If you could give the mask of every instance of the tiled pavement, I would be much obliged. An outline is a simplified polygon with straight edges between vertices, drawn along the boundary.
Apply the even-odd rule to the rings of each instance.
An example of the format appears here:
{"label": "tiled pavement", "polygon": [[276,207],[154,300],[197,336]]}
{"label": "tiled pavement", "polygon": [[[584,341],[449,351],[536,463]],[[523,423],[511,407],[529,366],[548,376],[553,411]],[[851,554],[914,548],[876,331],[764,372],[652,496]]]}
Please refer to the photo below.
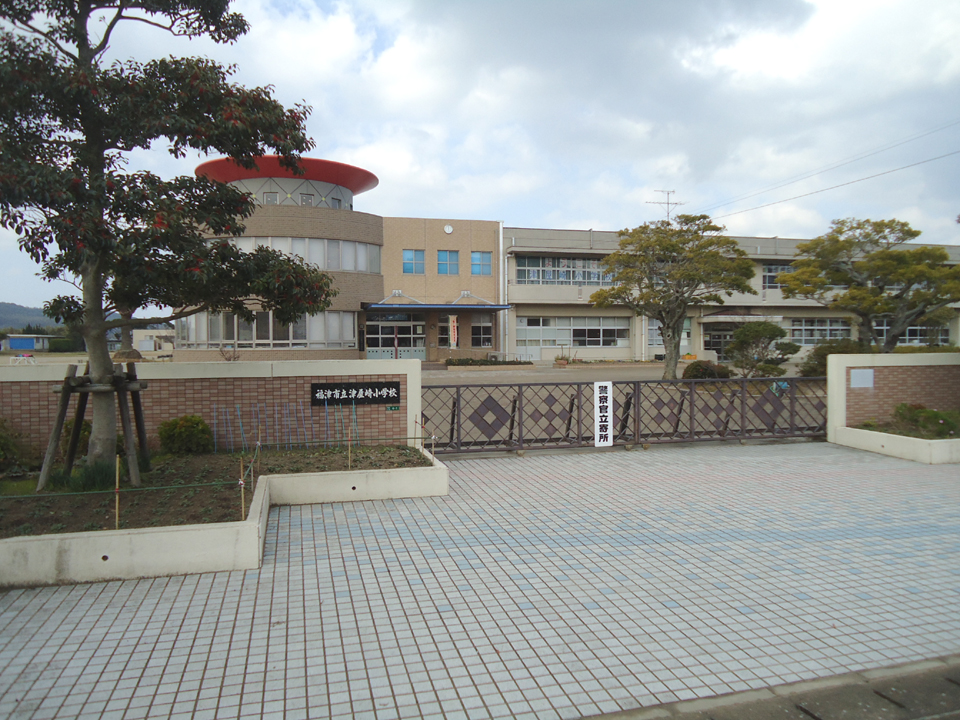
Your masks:
{"label": "tiled pavement", "polygon": [[960,652],[960,475],[956,466],[925,466],[820,443],[661,446],[645,451],[466,460],[451,463],[452,495],[441,498],[272,509],[264,567],[255,571],[15,591],[0,594],[0,718],[235,718],[566,718],[759,687]]}

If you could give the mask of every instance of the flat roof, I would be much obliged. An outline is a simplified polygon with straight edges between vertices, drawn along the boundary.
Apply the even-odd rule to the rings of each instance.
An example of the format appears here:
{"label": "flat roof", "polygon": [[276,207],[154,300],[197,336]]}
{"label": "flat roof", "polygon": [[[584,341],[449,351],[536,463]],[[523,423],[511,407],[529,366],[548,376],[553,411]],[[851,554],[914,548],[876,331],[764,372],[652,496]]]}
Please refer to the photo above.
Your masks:
{"label": "flat roof", "polygon": [[361,168],[339,162],[315,158],[301,158],[300,165],[304,171],[304,175],[297,175],[291,170],[281,165],[279,155],[266,155],[255,159],[256,168],[244,168],[230,158],[220,158],[201,163],[195,170],[195,175],[226,183],[247,179],[274,178],[307,179],[346,187],[356,195],[376,187],[380,181],[373,173]]}

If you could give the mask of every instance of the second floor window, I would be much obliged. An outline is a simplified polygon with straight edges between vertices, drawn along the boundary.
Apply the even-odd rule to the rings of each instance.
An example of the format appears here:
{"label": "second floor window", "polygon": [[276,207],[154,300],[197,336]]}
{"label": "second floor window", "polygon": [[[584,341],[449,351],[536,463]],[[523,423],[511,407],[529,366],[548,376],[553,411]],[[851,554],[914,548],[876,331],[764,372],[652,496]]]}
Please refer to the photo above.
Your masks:
{"label": "second floor window", "polygon": [[404,249],[403,254],[402,272],[405,274],[424,274],[424,250],[410,250]]}
{"label": "second floor window", "polygon": [[459,275],[459,251],[450,251],[440,250],[438,253],[438,267],[437,272],[441,275]]}
{"label": "second floor window", "polygon": [[473,251],[471,254],[471,275],[486,275],[488,276],[492,274],[492,254],[489,252]]}
{"label": "second floor window", "polygon": [[794,268],[788,264],[780,264],[764,263],[763,268],[762,285],[763,289],[773,289],[782,287],[777,281],[777,277],[780,273],[793,272]]}
{"label": "second floor window", "polygon": [[279,196],[277,192],[263,192],[263,205],[279,205]]}

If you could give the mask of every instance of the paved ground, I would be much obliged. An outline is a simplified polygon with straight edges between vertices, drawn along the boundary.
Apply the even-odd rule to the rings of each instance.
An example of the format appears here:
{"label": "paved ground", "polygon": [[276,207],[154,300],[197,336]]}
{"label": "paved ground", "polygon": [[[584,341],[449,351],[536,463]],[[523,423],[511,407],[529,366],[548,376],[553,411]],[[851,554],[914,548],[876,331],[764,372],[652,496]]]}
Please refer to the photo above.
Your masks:
{"label": "paved ground", "polygon": [[264,567],[256,571],[15,591],[0,594],[0,718],[102,717],[439,718],[572,718],[776,685],[960,652],[960,480],[955,466],[925,466],[820,443],[658,446],[650,450],[464,460],[451,463],[452,493],[446,498],[273,509]]}

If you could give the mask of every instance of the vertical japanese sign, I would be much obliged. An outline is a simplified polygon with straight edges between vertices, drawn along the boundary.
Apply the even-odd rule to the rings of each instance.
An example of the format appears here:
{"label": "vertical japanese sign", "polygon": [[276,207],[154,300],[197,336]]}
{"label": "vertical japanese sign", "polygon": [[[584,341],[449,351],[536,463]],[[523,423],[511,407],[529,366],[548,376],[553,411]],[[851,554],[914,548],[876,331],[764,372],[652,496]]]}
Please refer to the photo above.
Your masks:
{"label": "vertical japanese sign", "polygon": [[458,347],[458,315],[449,315],[450,347],[453,348]]}
{"label": "vertical japanese sign", "polygon": [[594,391],[595,411],[594,416],[595,422],[594,435],[596,447],[613,446],[613,441],[611,429],[612,423],[612,382],[608,381],[594,382]]}

